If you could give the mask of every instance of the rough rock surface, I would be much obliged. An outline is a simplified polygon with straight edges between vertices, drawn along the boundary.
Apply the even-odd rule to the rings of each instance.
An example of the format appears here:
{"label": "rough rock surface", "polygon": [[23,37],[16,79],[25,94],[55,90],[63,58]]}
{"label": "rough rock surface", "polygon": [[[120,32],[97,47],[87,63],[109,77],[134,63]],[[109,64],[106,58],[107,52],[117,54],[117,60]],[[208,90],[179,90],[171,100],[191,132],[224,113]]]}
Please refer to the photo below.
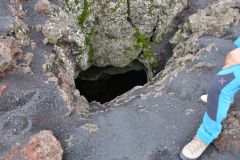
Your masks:
{"label": "rough rock surface", "polygon": [[226,32],[225,31],[230,28],[233,24],[238,24],[240,19],[239,14],[240,1],[231,0],[227,0],[225,1],[218,1],[213,5],[209,6],[204,9],[200,10],[196,13],[190,16],[186,23],[181,28],[175,35],[172,39],[172,44],[176,44],[192,35],[191,33],[192,33],[196,36],[214,36],[219,37],[223,36]]}
{"label": "rough rock surface", "polygon": [[240,115],[240,111],[232,111],[231,113],[230,111],[228,118],[225,120],[222,133],[221,135],[214,143],[218,149],[219,149],[222,151],[228,150],[231,151],[238,153],[239,153],[240,149]]}
{"label": "rough rock surface", "polygon": [[19,44],[18,43],[14,38],[10,37],[6,38],[1,38],[0,41],[0,72],[4,72],[11,69],[16,63],[17,58],[21,57],[22,53],[22,51]]}
{"label": "rough rock surface", "polygon": [[62,160],[62,156],[63,152],[60,142],[54,137],[52,132],[47,130],[43,130],[37,134],[33,135],[27,143],[21,147],[21,145],[19,144],[14,145],[14,146],[8,154],[3,157],[2,156],[3,160],[25,159],[28,160]]}
{"label": "rough rock surface", "polygon": [[49,1],[47,0],[39,0],[34,7],[34,10],[39,13],[43,13],[46,14],[50,13],[51,7],[51,5]]}
{"label": "rough rock surface", "polygon": [[2,96],[3,95],[5,90],[6,90],[7,87],[8,86],[4,84],[0,84],[0,96]]}
{"label": "rough rock surface", "polygon": [[15,36],[18,41],[19,41],[21,45],[26,46],[28,46],[30,42],[30,38],[28,25],[21,19],[20,19],[17,17],[15,17],[9,25],[6,30],[7,30],[7,34],[10,35]]}
{"label": "rough rock surface", "polygon": [[[79,71],[88,69],[92,65],[102,67],[107,66],[122,67],[126,66],[135,59],[139,59],[151,71],[157,67],[157,63],[156,56],[150,46],[150,39],[155,39],[158,43],[171,29],[174,21],[178,14],[180,14],[187,5],[187,0],[162,1],[154,0],[140,0],[142,1],[133,0],[113,1],[115,0],[95,1],[89,0],[79,1],[69,0],[65,6],[67,5],[68,9],[64,8],[59,8],[54,11],[51,17],[52,17],[43,27],[43,34],[45,35],[49,42],[55,44],[55,48],[58,57],[62,62],[69,73],[74,76],[78,75]],[[143,56],[139,56],[141,52]]]}
{"label": "rough rock surface", "polygon": [[[21,150],[21,144],[26,144],[31,136],[43,130],[51,130],[61,143],[63,150],[63,159],[70,160],[137,160],[141,159],[148,160],[162,159],[167,160],[178,160],[181,148],[193,137],[205,111],[205,107],[197,101],[199,96],[206,91],[212,78],[222,67],[226,54],[234,48],[233,41],[240,34],[240,25],[237,19],[227,26],[219,37],[219,32],[215,32],[209,35],[197,33],[201,30],[196,28],[197,32],[191,33],[175,44],[174,54],[163,71],[158,74],[153,80],[144,86],[139,86],[106,104],[91,103],[89,107],[90,113],[87,119],[75,112],[75,107],[71,115],[66,116],[68,103],[64,101],[58,88],[62,87],[74,94],[69,101],[79,100],[81,95],[73,90],[72,77],[66,70],[52,74],[43,72],[48,69],[45,57],[50,61],[55,59],[51,52],[54,46],[42,44],[43,35],[32,28],[37,25],[44,23],[48,18],[33,11],[37,0],[23,2],[23,9],[27,10],[24,21],[28,24],[31,33],[29,38],[37,44],[37,48],[29,46],[24,48],[23,58],[26,54],[25,64],[30,64],[33,74],[25,74],[17,70],[13,73],[0,78],[0,83],[8,86],[0,98],[0,155],[14,154]],[[216,146],[228,146],[221,152],[212,144],[199,160],[238,160],[240,156],[234,142],[238,136],[233,136],[231,131],[238,133],[238,121],[234,115],[230,113],[223,134],[230,142],[226,145],[225,140]],[[238,9],[237,1],[218,0],[220,1],[201,0],[190,3],[190,8],[192,15],[205,11],[207,5],[214,1],[215,3],[211,5],[213,10],[217,10],[214,6],[223,3],[227,10]],[[0,13],[5,17],[12,15],[8,7],[9,1],[3,1],[0,5]],[[239,108],[239,97],[237,97],[233,107]],[[216,12],[212,18],[220,17],[221,12]],[[4,21],[0,21],[0,26],[4,27]],[[67,48],[71,48],[69,43],[65,43]],[[203,9],[197,13],[200,5]],[[181,33],[183,24],[179,26]],[[59,75],[60,79],[54,76]],[[232,125],[227,124],[232,121]]]}

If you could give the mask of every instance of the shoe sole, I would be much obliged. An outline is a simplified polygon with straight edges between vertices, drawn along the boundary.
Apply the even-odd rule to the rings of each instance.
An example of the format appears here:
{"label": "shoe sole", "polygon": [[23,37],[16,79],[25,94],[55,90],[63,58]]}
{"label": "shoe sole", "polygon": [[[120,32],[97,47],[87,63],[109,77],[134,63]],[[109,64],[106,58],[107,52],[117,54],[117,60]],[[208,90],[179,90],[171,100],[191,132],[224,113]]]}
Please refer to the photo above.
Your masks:
{"label": "shoe sole", "polygon": [[188,158],[184,156],[182,152],[180,154],[180,158],[183,160],[198,160],[196,159]]}

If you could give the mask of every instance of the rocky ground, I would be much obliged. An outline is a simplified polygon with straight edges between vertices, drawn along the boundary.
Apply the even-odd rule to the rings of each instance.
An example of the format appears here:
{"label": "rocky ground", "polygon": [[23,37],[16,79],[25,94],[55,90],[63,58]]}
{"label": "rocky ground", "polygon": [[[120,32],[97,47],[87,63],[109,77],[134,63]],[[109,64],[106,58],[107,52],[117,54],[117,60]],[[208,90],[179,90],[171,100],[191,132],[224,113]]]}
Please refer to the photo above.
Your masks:
{"label": "rocky ground", "polygon": [[[240,34],[239,14],[240,2],[236,0],[222,0],[216,1],[212,0],[190,1],[188,9],[183,12],[182,18],[176,19],[176,23],[181,25],[175,27],[170,39],[173,46],[177,46],[173,50],[173,55],[163,70],[144,86],[138,86],[108,103],[100,104],[96,102],[88,103],[74,88],[73,79],[66,70],[60,66],[57,74],[46,71],[48,64],[54,56],[52,52],[54,46],[46,43],[44,36],[41,32],[43,26],[49,18],[50,10],[58,5],[57,1],[42,0],[40,5],[37,0],[28,1],[5,0],[0,3],[0,117],[0,159],[8,160],[19,159],[41,159],[92,160],[155,160],[159,159],[166,160],[177,160],[181,149],[194,135],[206,107],[198,101],[199,96],[207,91],[212,78],[222,67],[226,54],[234,48],[233,41]],[[229,116],[224,123],[224,132],[213,145],[212,144],[200,159],[205,160],[223,160],[227,159],[236,160],[240,158],[240,131],[239,96],[237,96]]]}

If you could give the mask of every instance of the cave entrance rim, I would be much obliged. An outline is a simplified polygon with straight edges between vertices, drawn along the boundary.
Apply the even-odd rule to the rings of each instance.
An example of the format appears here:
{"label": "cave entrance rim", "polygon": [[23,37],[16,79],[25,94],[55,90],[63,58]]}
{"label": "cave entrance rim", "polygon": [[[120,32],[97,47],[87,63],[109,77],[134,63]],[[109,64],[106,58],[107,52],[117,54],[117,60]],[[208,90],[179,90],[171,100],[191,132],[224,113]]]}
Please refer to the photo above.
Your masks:
{"label": "cave entrance rim", "polygon": [[124,67],[115,67],[111,66],[101,67],[92,66],[86,70],[79,73],[78,77],[75,79],[75,83],[76,89],[78,89],[81,95],[85,97],[88,101],[90,103],[95,101],[103,104],[111,101],[117,97],[122,95],[137,86],[142,86],[149,81],[149,71],[144,64],[137,60],[133,60],[128,66]]}

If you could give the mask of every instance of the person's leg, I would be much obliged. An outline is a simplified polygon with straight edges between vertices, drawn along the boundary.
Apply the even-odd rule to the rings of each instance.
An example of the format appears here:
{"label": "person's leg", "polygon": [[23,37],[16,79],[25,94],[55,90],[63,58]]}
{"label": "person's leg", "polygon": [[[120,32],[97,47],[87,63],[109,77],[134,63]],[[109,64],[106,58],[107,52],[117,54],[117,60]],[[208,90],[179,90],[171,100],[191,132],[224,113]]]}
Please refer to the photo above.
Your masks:
{"label": "person's leg", "polygon": [[[221,71],[217,75],[213,80],[210,88],[208,92],[207,111],[204,115],[203,121],[198,130],[196,136],[189,144],[185,146],[181,154],[181,159],[194,159],[198,158],[211,142],[220,134],[222,127],[221,122],[226,116],[233,98],[235,94],[239,88],[240,84],[240,65],[237,65]],[[201,146],[195,146],[199,144]],[[191,153],[188,151],[190,149]]]}
{"label": "person's leg", "polygon": [[221,123],[224,118],[226,118],[230,105],[231,104],[235,94],[238,90],[239,88],[240,76],[239,78],[240,65],[236,65],[228,69],[220,71],[217,76],[213,79],[211,86],[208,92],[207,111],[204,116],[203,121],[197,133],[197,137],[204,142],[204,143],[209,144],[220,134],[222,127]]}

